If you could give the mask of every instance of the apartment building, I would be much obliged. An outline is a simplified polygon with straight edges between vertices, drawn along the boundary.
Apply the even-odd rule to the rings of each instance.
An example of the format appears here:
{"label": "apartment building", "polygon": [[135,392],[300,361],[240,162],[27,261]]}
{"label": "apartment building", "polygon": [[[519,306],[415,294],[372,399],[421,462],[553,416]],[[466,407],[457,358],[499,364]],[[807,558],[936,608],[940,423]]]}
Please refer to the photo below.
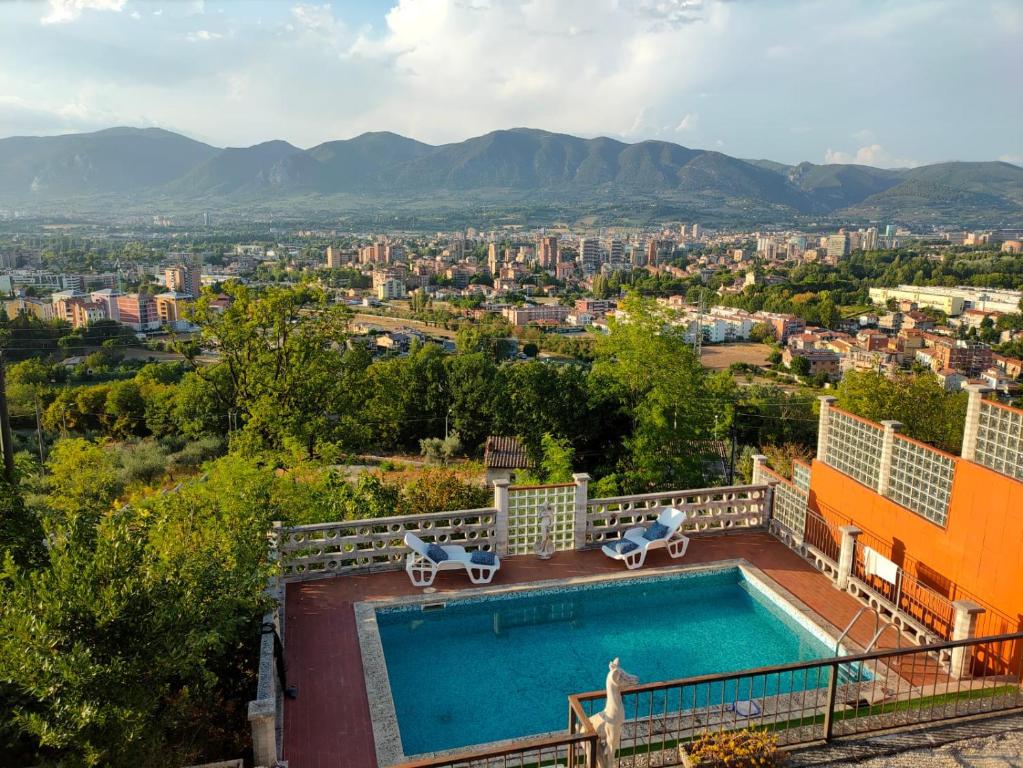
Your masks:
{"label": "apartment building", "polygon": [[533,305],[521,307],[505,307],[502,311],[502,315],[514,326],[523,326],[536,324],[547,325],[559,324],[565,321],[567,317],[572,311],[569,307],[556,304],[549,304],[545,305]]}

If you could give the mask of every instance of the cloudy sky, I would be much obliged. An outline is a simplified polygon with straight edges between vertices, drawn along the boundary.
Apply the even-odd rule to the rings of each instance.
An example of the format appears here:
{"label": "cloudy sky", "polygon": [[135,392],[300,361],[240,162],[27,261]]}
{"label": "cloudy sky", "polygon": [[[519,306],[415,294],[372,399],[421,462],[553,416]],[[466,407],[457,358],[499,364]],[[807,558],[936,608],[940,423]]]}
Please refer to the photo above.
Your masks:
{"label": "cloudy sky", "polygon": [[1023,2],[1016,0],[338,0],[332,3],[230,0],[54,0],[31,2],[0,2],[0,136],[76,132],[118,125],[165,127],[220,146],[239,146],[279,137],[303,147],[372,130],[389,130],[433,143],[459,140],[495,129],[522,126],[633,141],[656,138],[744,157],[899,166],[953,159],[1023,161]]}

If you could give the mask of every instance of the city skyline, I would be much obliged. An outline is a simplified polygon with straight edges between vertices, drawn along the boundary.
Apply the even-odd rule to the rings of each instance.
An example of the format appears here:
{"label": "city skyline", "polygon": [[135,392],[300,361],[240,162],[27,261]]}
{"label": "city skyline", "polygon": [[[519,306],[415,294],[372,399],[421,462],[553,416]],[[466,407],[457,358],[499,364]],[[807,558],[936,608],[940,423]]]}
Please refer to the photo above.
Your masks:
{"label": "city skyline", "polygon": [[[525,126],[589,137],[603,135],[629,142],[655,139],[747,157],[788,162],[853,162],[884,167],[913,166],[946,160],[1023,160],[1023,138],[1013,128],[1023,116],[1023,106],[1006,97],[1023,56],[1013,41],[1023,29],[1023,8],[1008,2],[876,3],[863,2],[766,4],[692,0],[554,4],[441,0],[368,1],[325,4],[246,2],[135,2],[131,0],[54,0],[4,5],[0,51],[0,135],[53,135],[124,125],[160,126],[218,146],[246,146],[277,137],[302,147],[383,129],[438,145],[503,128]],[[998,109],[999,119],[949,120],[958,101]],[[962,34],[983,19],[985,35]],[[934,44],[956,34],[955,46]]]}

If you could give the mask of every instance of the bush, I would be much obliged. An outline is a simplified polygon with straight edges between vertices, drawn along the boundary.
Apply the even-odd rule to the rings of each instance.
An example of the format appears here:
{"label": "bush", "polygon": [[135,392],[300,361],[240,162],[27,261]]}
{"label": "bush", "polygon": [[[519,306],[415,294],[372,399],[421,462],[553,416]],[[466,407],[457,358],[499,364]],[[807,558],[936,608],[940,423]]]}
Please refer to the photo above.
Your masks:
{"label": "bush", "polygon": [[167,453],[158,443],[146,441],[133,445],[126,445],[119,451],[120,477],[121,482],[126,485],[139,482],[147,485],[162,477],[167,469],[168,461]]}
{"label": "bush", "polygon": [[743,729],[738,731],[702,734],[689,744],[682,747],[688,755],[691,764],[710,767],[727,766],[731,768],[759,768],[763,766],[769,768],[784,765],[786,755],[778,750],[777,736],[762,730]]}
{"label": "bush", "polygon": [[175,467],[188,468],[198,467],[207,461],[222,455],[225,451],[226,445],[222,439],[214,436],[207,436],[187,443],[181,450],[168,457],[168,461]]}

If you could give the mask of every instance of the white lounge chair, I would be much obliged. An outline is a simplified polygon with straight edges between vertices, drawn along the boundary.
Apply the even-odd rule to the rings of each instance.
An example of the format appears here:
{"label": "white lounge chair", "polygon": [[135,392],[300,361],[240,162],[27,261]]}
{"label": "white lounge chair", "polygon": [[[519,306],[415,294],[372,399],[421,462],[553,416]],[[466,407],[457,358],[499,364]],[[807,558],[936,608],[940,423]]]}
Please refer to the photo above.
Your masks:
{"label": "white lounge chair", "polygon": [[603,553],[613,559],[623,561],[628,569],[636,569],[643,566],[648,551],[666,547],[671,558],[680,558],[685,555],[689,544],[689,538],[680,532],[681,527],[687,517],[686,512],[667,506],[659,514],[656,522],[664,526],[667,530],[660,538],[650,539],[644,537],[650,527],[641,526],[628,529],[619,541],[607,543],[602,548]]}
{"label": "white lounge chair", "polygon": [[438,572],[444,570],[466,570],[473,584],[489,584],[500,567],[500,559],[494,554],[493,564],[472,562],[472,553],[466,551],[461,545],[437,545],[445,553],[446,558],[436,560],[430,557],[429,550],[430,546],[413,533],[405,533],[404,542],[411,550],[406,557],[406,570],[413,584],[419,587],[427,587],[432,584]]}

